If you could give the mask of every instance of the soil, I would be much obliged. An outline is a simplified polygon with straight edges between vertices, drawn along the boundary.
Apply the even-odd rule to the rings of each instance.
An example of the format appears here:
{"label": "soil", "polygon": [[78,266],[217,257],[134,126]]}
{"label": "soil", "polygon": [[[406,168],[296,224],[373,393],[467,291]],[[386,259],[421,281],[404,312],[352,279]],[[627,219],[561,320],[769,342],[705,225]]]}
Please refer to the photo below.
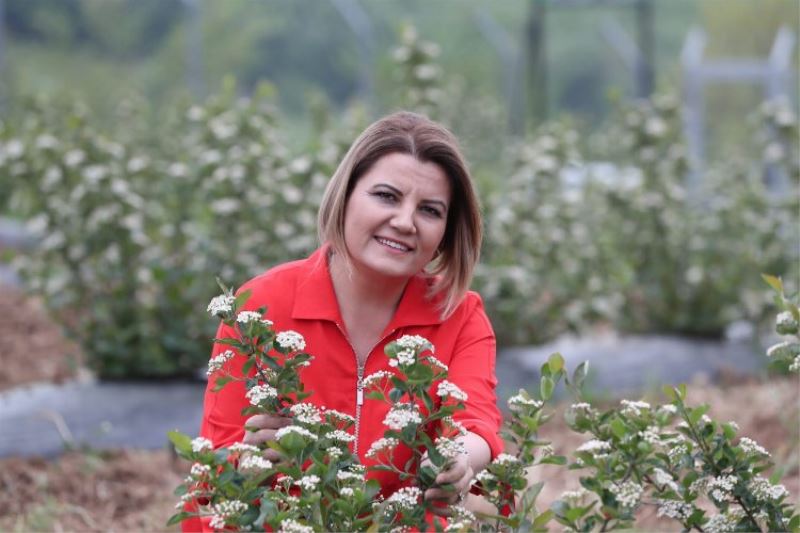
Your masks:
{"label": "soil", "polygon": [[66,340],[59,326],[49,318],[41,302],[22,293],[19,289],[6,285],[0,285],[0,352],[2,360],[0,367],[0,391],[25,384],[42,381],[59,383],[76,376],[80,367],[80,350],[74,343]]}
{"label": "soil", "polygon": [[[173,513],[177,498],[171,493],[188,471],[188,466],[167,451],[122,450],[106,453],[88,450],[69,452],[52,461],[36,458],[7,458],[0,461],[0,531],[178,531],[177,527],[166,528],[164,524]],[[737,420],[741,436],[749,436],[771,451],[777,467],[784,470],[783,482],[797,503],[800,492],[800,414],[797,379],[773,379],[769,381],[753,380],[712,387],[698,382],[689,387],[689,405],[710,403],[709,415],[720,421]],[[0,367],[0,391],[33,382],[59,382],[77,375],[77,348],[65,340],[39,303],[8,287],[0,287],[0,351],[3,363]],[[562,468],[544,466],[533,469],[530,477],[546,482],[537,507],[543,509],[564,491],[577,488],[580,471],[567,472]],[[544,428],[542,438],[552,441],[557,453],[568,453],[586,440],[586,436],[574,433],[566,427],[560,414],[565,405],[555,407],[556,415]],[[680,530],[674,522],[659,522],[654,516],[654,510],[647,510],[638,527],[649,530]],[[659,398],[644,398],[656,402]]]}

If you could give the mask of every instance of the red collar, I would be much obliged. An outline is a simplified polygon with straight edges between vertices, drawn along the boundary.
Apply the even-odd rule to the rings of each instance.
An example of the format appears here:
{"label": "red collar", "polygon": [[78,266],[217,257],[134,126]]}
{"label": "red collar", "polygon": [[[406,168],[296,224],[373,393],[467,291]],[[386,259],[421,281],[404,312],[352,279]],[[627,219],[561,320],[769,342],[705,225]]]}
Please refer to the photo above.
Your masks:
{"label": "red collar", "polygon": [[[327,265],[328,246],[323,246],[302,262],[292,314],[293,319],[319,319],[328,320],[338,324],[343,324],[340,311]],[[442,320],[434,302],[427,297],[429,279],[422,275],[411,277],[405,288],[396,312],[386,329],[387,332],[403,327],[440,324]]]}

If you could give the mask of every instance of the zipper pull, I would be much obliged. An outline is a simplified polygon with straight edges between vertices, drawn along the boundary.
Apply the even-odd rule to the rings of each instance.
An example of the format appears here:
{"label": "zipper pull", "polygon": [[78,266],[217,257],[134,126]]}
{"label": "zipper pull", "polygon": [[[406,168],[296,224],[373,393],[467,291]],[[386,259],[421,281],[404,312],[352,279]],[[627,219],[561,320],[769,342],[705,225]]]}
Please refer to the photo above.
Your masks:
{"label": "zipper pull", "polygon": [[360,383],[357,389],[357,405],[363,405],[364,401],[364,395],[362,387]]}

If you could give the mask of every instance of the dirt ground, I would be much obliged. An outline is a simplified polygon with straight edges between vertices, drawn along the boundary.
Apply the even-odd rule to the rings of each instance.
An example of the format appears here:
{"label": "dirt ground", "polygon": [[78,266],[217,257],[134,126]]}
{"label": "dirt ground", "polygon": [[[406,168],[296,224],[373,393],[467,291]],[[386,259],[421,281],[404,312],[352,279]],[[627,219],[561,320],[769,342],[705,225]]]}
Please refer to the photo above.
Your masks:
{"label": "dirt ground", "polygon": [[[53,461],[36,458],[0,458],[0,531],[178,531],[164,526],[177,499],[171,493],[186,474],[188,467],[166,451],[121,450],[112,452],[70,452]],[[741,429],[740,435],[752,437],[771,451],[777,467],[784,470],[784,482],[796,503],[800,494],[800,411],[797,379],[776,379],[762,382],[755,379],[721,386],[691,385],[688,404],[710,403],[710,416],[722,421],[737,420]],[[0,288],[0,355],[0,391],[35,381],[61,381],[75,375],[78,350],[64,339],[38,303],[7,287]],[[531,477],[546,481],[538,506],[544,508],[564,491],[577,488],[579,472],[566,473],[557,467],[536,467]],[[558,414],[544,429],[542,437],[552,441],[558,454],[573,450],[587,438],[569,431]],[[639,525],[646,530],[679,530],[674,523],[657,522],[650,512]],[[656,402],[659,398],[644,398]]]}

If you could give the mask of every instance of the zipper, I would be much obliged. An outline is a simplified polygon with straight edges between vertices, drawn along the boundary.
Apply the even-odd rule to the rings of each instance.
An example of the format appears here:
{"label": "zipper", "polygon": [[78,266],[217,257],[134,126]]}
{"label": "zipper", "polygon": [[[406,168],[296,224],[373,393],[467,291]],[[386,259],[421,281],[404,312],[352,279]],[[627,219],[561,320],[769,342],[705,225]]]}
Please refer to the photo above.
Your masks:
{"label": "zipper", "polygon": [[376,346],[382,342],[386,338],[391,336],[396,330],[395,328],[381,338],[370,348],[365,357],[363,364],[358,360],[358,355],[349,338],[344,328],[339,323],[335,323],[337,327],[345,338],[353,353],[357,367],[356,400],[355,423],[354,434],[355,438],[353,452],[358,458],[358,448],[360,433],[360,422],[362,406],[364,402],[364,386],[363,382],[365,367],[369,356]]}

